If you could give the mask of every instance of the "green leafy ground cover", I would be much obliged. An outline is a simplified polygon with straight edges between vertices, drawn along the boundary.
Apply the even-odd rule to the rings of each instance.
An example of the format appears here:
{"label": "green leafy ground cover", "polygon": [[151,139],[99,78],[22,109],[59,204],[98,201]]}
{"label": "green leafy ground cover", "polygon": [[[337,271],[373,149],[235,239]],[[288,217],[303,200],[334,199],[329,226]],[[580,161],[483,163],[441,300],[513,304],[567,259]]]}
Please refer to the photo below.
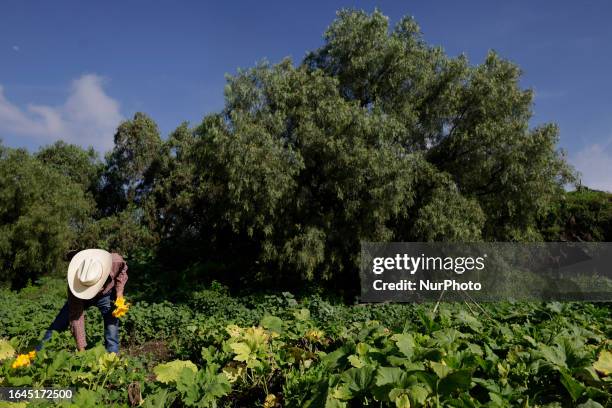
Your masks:
{"label": "green leafy ground cover", "polygon": [[537,407],[612,407],[612,314],[608,304],[550,303],[440,304],[434,314],[432,304],[351,306],[336,304],[314,294],[297,300],[289,293],[232,297],[220,286],[194,292],[181,303],[137,301],[122,322],[122,353],[118,356],[106,354],[102,345],[102,322],[95,309],[87,314],[89,350],[75,354],[73,340],[68,332],[54,336],[29,367],[11,369],[14,351],[30,351],[66,297],[62,280],[46,280],[43,286],[28,287],[19,292],[0,290],[0,386],[75,387],[74,406],[129,406],[140,402],[142,406],[251,407],[368,407]]}

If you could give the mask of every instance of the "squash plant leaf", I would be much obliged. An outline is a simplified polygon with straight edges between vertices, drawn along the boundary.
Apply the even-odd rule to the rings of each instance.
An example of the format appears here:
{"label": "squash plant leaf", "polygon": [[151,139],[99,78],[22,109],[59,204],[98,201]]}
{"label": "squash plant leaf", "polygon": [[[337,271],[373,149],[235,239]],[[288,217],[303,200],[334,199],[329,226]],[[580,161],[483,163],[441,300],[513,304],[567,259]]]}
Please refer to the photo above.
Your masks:
{"label": "squash plant leaf", "polygon": [[2,360],[10,358],[14,356],[15,354],[15,350],[10,343],[6,340],[0,340],[0,360]]}
{"label": "squash plant leaf", "polygon": [[468,390],[471,384],[472,372],[471,370],[464,369],[462,370],[458,370],[445,376],[439,383],[438,388],[438,392],[443,395],[448,395],[455,391]]}
{"label": "squash plant leaf", "polygon": [[261,322],[261,326],[267,329],[271,330],[280,334],[283,330],[282,329],[282,321],[279,317],[270,315],[267,315],[262,318]]}
{"label": "squash plant leaf", "polygon": [[197,368],[195,364],[188,360],[175,360],[170,362],[162,364],[157,365],[153,370],[157,378],[157,381],[167,384],[172,382],[176,382],[184,368],[190,369],[193,373],[197,373]]}
{"label": "squash plant leaf", "polygon": [[609,376],[612,372],[612,352],[605,350],[600,353],[598,360],[593,364],[593,368],[604,376]]}

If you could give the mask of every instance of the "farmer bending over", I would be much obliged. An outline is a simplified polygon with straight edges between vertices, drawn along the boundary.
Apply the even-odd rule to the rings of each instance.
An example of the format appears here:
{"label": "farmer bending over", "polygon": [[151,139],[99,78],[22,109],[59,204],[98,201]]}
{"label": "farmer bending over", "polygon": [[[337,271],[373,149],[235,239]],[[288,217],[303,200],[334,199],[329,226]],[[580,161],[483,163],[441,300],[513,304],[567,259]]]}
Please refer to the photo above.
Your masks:
{"label": "farmer bending over", "polygon": [[[84,311],[91,306],[96,306],[101,312],[104,322],[105,347],[108,352],[119,352],[119,318],[127,312],[129,305],[124,302],[124,288],[128,278],[127,271],[128,267],[121,255],[98,249],[87,249],[77,253],[70,262],[67,275],[68,285],[68,299],[46,332],[41,342],[35,350],[39,351],[42,347],[44,342],[50,338],[53,331],[63,331],[69,327],[76,341],[77,348],[80,352],[86,348],[85,320]],[[113,303],[116,307],[113,311]]]}

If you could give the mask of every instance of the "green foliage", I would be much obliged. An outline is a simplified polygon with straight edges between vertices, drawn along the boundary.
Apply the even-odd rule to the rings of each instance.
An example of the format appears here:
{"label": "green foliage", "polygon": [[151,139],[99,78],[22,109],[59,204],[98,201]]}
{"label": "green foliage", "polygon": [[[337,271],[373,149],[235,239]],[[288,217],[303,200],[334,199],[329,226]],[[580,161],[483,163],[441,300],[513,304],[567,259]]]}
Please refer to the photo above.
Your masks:
{"label": "green foliage", "polygon": [[82,186],[84,190],[94,193],[98,190],[102,168],[102,164],[99,159],[97,152],[91,147],[86,150],[76,145],[66,143],[62,141],[58,141],[53,144],[42,148],[36,153],[35,157],[44,163],[54,168],[60,173],[76,183]]}
{"label": "green foliage", "polygon": [[544,237],[550,241],[612,241],[612,194],[605,192],[592,190],[585,187],[580,187],[576,190],[566,193],[550,207],[549,211],[540,219],[540,228]]}
{"label": "green foliage", "polygon": [[[514,64],[490,52],[481,64],[470,64],[464,55],[454,58],[426,42],[413,18],[403,18],[392,28],[384,14],[343,9],[325,32],[323,45],[296,65],[288,59],[276,64],[262,63],[227,78],[224,110],[206,116],[194,129],[183,122],[164,142],[154,121],[142,112],[118,126],[113,148],[100,164],[95,152],[62,142],[43,148],[35,155],[42,167],[70,179],[73,183],[55,183],[67,198],[75,184],[94,195],[97,207],[82,217],[63,217],[63,230],[79,233],[77,246],[65,246],[73,237],[60,236],[53,230],[40,236],[31,225],[18,240],[31,249],[26,258],[45,256],[58,260],[60,250],[32,249],[37,241],[58,241],[63,248],[78,249],[92,245],[122,252],[131,260],[155,258],[160,270],[180,271],[179,282],[222,280],[234,287],[248,282],[253,285],[295,288],[314,282],[341,289],[347,299],[355,292],[360,241],[436,241],[609,239],[610,224],[609,198],[578,193],[563,200],[563,185],[574,177],[557,145],[558,129],[549,123],[531,129],[532,91],[520,87],[521,70]],[[53,267],[51,259],[25,271],[20,250],[7,248],[16,240],[0,237],[0,255],[13,262],[7,268],[22,268],[0,278],[23,282]],[[0,189],[10,196],[10,188],[2,184]]]}
{"label": "green foliage", "polygon": [[220,398],[225,396],[231,391],[231,386],[225,375],[217,372],[219,366],[210,363],[206,368],[198,370],[195,374],[189,369],[184,368],[177,382],[177,390],[181,393],[182,401],[186,406],[191,407],[216,408],[220,405],[218,403]]}
{"label": "green foliage", "polygon": [[6,340],[0,340],[0,360],[4,360],[15,356],[15,350],[11,344]]}
{"label": "green foliage", "polygon": [[143,204],[144,215],[148,226],[160,236],[182,238],[183,243],[188,239],[190,232],[188,227],[194,218],[199,217],[205,209],[197,207],[193,199],[195,192],[193,187],[194,177],[196,167],[201,166],[195,159],[193,150],[195,142],[194,132],[188,128],[188,124],[183,122],[169,137],[162,145],[159,153],[155,158],[146,174],[145,182],[150,188]]}
{"label": "green foliage", "polygon": [[103,176],[103,186],[98,199],[100,209],[104,215],[111,215],[119,212],[131,203],[139,203],[146,187],[144,183],[146,173],[160,151],[161,145],[161,140],[157,126],[154,121],[144,114],[139,112],[134,115],[133,120],[127,120],[120,124],[114,137],[114,146],[112,151],[107,154],[105,170]]}
{"label": "green foliage", "polygon": [[[298,301],[291,293],[230,296],[227,288],[216,282],[202,289],[201,282],[222,279],[248,292],[258,283],[302,289],[306,281],[354,294],[360,241],[610,240],[612,214],[610,194],[581,188],[566,194],[561,187],[574,177],[557,145],[558,131],[552,123],[529,129],[533,92],[520,88],[520,68],[490,52],[482,64],[470,65],[464,55],[453,59],[425,42],[415,21],[406,17],[391,29],[384,14],[344,10],[326,31],[324,43],[296,66],[288,59],[274,65],[265,62],[228,78],[223,112],[206,116],[194,129],[183,123],[163,142],[154,121],[141,112],[118,126],[113,149],[100,164],[95,152],[59,141],[35,154],[0,147],[0,280],[23,288],[17,292],[0,287],[0,386],[76,387],[73,406],[164,406],[411,407],[612,406],[611,346],[612,322],[609,305],[500,303],[472,307],[465,304],[411,305],[347,306],[311,293]],[[103,351],[100,313],[88,313],[88,341],[96,347],[74,354],[70,332],[55,334],[29,366],[12,369],[12,355],[32,349],[65,300],[66,281],[40,277],[64,266],[60,261],[66,250],[94,246],[120,252],[130,261],[131,284],[139,280],[142,291],[133,293],[133,305],[121,325],[122,355]],[[140,388],[144,402],[127,391]],[[25,284],[39,280],[40,287]]]}
{"label": "green foliage", "polygon": [[536,218],[561,191],[562,182],[572,177],[561,153],[556,150],[558,131],[554,125],[544,125],[532,130],[527,129],[531,114],[532,92],[519,87],[520,69],[491,52],[482,65],[470,66],[464,56],[453,59],[446,56],[441,49],[428,46],[423,40],[418,26],[412,18],[405,18],[389,31],[388,19],[379,12],[369,13],[343,9],[325,34],[325,45],[307,56],[305,64],[313,70],[320,69],[339,80],[339,90],[346,99],[356,101],[373,114],[384,113],[386,122],[397,123],[396,139],[408,152],[425,151],[427,159],[440,171],[449,173],[463,196],[476,199],[487,217],[482,235],[488,239],[506,240],[529,239]]}
{"label": "green foliage", "polygon": [[125,259],[130,260],[144,251],[153,251],[158,240],[157,237],[143,222],[142,211],[133,205],[128,205],[128,207],[116,214],[107,216],[89,223],[81,236],[81,242],[82,248],[91,247],[104,248],[112,252],[120,253]]}
{"label": "green foliage", "polygon": [[29,280],[33,281],[43,274],[56,271],[62,263],[63,254],[74,246],[79,234],[88,220],[92,211],[92,203],[80,186],[53,168],[36,159],[23,150],[3,149],[0,153],[0,218],[2,222],[0,228],[0,280],[18,286],[24,286]]}
{"label": "green foliage", "polygon": [[167,384],[172,382],[176,382],[179,378],[181,376],[181,372],[186,368],[192,371],[192,375],[197,372],[197,367],[190,361],[175,360],[170,362],[157,365],[153,370],[156,376],[157,381]]}
{"label": "green foliage", "polygon": [[594,365],[593,363],[593,368],[597,371],[603,374],[608,376],[612,374],[612,352],[604,350],[601,353],[598,359]]}
{"label": "green foliage", "polygon": [[[311,52],[297,68],[289,59],[275,65],[263,63],[228,78],[225,108],[221,114],[208,115],[193,132],[183,125],[175,131],[146,175],[150,193],[145,208],[149,225],[158,232],[169,254],[199,252],[198,260],[221,263],[226,267],[218,274],[235,283],[247,276],[272,284],[294,286],[301,281],[348,282],[355,274],[360,241],[417,241],[540,240],[536,221],[562,193],[562,185],[573,177],[557,146],[557,128],[548,124],[529,130],[533,92],[520,88],[520,68],[492,53],[480,65],[470,65],[465,57],[452,58],[424,41],[414,20],[405,17],[391,30],[383,14],[344,10],[326,31],[324,46]],[[233,277],[232,270],[242,271]]]}
{"label": "green foliage", "polygon": [[[216,287],[195,295],[189,304],[202,304],[202,309],[184,304],[136,302],[122,323],[122,355],[104,353],[102,336],[93,327],[102,327],[98,312],[88,315],[88,338],[93,349],[76,353],[69,333],[55,334],[29,366],[12,370],[10,356],[0,362],[0,386],[71,386],[78,391],[73,403],[120,406],[130,405],[127,390],[129,384],[138,383],[146,406],[258,406],[271,399],[286,407],[356,406],[411,407],[446,406],[492,407],[537,406],[609,406],[612,402],[612,388],[610,366],[612,317],[609,306],[583,303],[494,303],[473,307],[459,303],[439,305],[435,314],[432,304],[347,306],[312,296],[297,300],[288,294],[260,296],[233,297]],[[30,351],[32,344],[22,340],[34,333],[41,335],[52,316],[64,300],[59,281],[47,281],[45,286],[25,288],[19,292],[4,291],[0,299],[0,317],[0,338],[10,338],[10,346],[20,352]],[[153,349],[146,353],[139,351],[152,342],[159,348],[171,342],[173,351],[160,359]],[[208,306],[201,299],[216,297]],[[48,313],[44,319],[36,315]]]}

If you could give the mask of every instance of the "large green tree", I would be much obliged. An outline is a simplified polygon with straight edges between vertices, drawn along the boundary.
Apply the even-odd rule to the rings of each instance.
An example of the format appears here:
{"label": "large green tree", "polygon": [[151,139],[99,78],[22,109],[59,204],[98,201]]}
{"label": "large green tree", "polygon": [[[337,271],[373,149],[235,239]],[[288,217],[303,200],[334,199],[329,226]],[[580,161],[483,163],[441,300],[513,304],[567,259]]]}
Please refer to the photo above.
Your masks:
{"label": "large green tree", "polygon": [[161,151],[162,143],[157,125],[153,120],[143,113],[137,112],[132,119],[124,121],[120,124],[114,137],[114,147],[106,156],[106,163],[103,175],[103,187],[98,199],[99,206],[102,214],[107,215],[116,214],[123,210],[130,204],[141,204],[142,198],[146,193],[145,176],[151,165]]}
{"label": "large green tree", "polygon": [[540,220],[540,229],[544,238],[548,241],[603,241],[608,242],[612,241],[612,193],[594,190],[581,186],[574,191],[567,192],[551,205],[549,211]]}
{"label": "large green tree", "polygon": [[54,168],[59,172],[84,188],[84,190],[94,193],[100,188],[100,178],[102,170],[102,163],[99,159],[98,153],[92,148],[84,149],[76,145],[66,143],[60,140],[39,150],[35,156],[44,163]]}
{"label": "large green tree", "polygon": [[[491,52],[481,64],[471,65],[463,55],[453,59],[425,42],[415,21],[405,17],[392,28],[383,14],[343,10],[325,33],[323,46],[309,53],[297,67],[289,59],[275,65],[264,63],[227,79],[225,108],[221,113],[209,115],[194,130],[183,124],[162,142],[155,122],[140,112],[117,128],[114,149],[107,155],[98,202],[103,218],[95,223],[99,231],[109,231],[125,222],[147,235],[151,231],[162,245],[173,258],[223,262],[240,277],[255,276],[285,280],[342,280],[356,271],[360,241],[406,240],[451,241],[542,239],[537,222],[562,193],[562,184],[571,179],[571,172],[557,146],[558,128],[549,124],[530,129],[532,91],[519,87],[520,68]],[[103,242],[123,242],[112,237]]]}
{"label": "large green tree", "polygon": [[557,150],[558,130],[554,125],[548,124],[529,130],[532,104],[532,92],[519,86],[520,68],[491,51],[482,64],[471,67],[465,57],[450,58],[439,48],[431,47],[424,42],[418,26],[412,18],[404,18],[391,30],[388,24],[388,19],[379,12],[369,14],[360,11],[344,10],[326,32],[324,46],[308,55],[305,62],[312,71],[319,69],[338,79],[340,92],[348,100],[354,100],[369,111],[382,113],[390,120],[398,122],[398,142],[409,151],[421,151],[436,168],[452,177],[461,195],[475,199],[487,216],[483,234],[486,239],[504,240],[539,239],[534,227],[537,218],[562,191],[562,184],[572,177],[561,153]]}
{"label": "large green tree", "polygon": [[190,140],[189,158],[172,171],[183,176],[180,196],[187,201],[179,229],[199,236],[202,257],[222,259],[235,265],[242,276],[262,274],[283,279],[338,280],[354,276],[361,240],[522,240],[539,238],[535,222],[558,195],[571,173],[556,146],[558,130],[552,124],[530,129],[532,93],[519,87],[520,69],[491,52],[481,65],[471,66],[465,57],[449,58],[442,50],[425,43],[414,20],[405,17],[391,30],[387,18],[378,12],[342,11],[326,33],[324,46],[310,53],[297,68],[289,59],[275,65],[264,63],[227,79],[226,106],[222,114],[208,116]]}
{"label": "large green tree", "polygon": [[32,156],[25,150],[2,149],[0,155],[0,281],[9,282],[16,286],[21,286],[43,274],[57,271],[67,250],[80,247],[79,237],[88,221],[93,209],[93,202],[86,194],[82,186],[60,172],[53,166],[47,165]]}

